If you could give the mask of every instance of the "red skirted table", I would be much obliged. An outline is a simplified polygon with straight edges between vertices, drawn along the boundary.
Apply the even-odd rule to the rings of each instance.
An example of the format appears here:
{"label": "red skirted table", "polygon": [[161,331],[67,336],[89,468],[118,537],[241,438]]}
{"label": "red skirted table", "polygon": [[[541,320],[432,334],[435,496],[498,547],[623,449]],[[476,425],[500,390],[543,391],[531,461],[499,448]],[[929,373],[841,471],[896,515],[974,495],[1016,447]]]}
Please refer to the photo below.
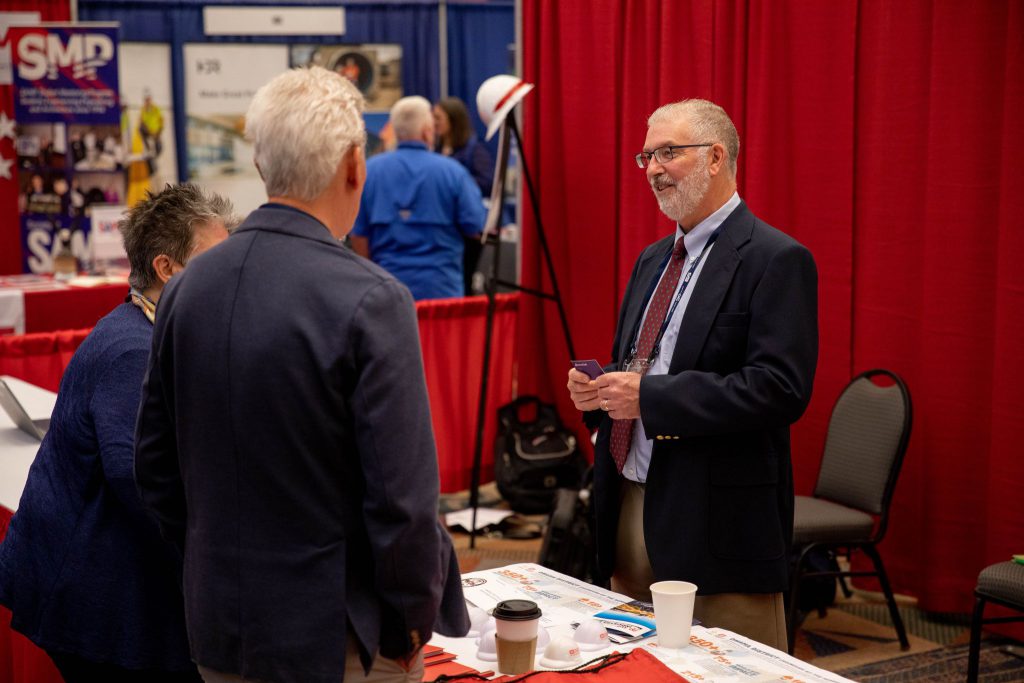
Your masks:
{"label": "red skirted table", "polygon": [[[37,647],[23,635],[14,631],[9,627],[11,615],[10,611],[0,605],[0,683],[63,683],[63,679],[46,653]],[[5,536],[12,514],[9,510],[0,505],[0,541]]]}
{"label": "red skirted table", "polygon": [[[479,297],[419,301],[416,305],[433,426],[437,448],[442,492],[450,492],[467,489],[470,484],[484,349],[487,298]],[[483,444],[481,482],[493,480],[494,448],[497,426],[496,409],[512,399],[516,356],[516,330],[519,294],[497,295],[487,396],[487,408]]]}
{"label": "red skirted table", "polygon": [[0,276],[0,335],[33,333],[93,327],[97,321],[126,299],[128,292],[128,283],[122,279],[112,281],[108,278],[80,277],[67,284],[55,281],[48,275],[27,275]]}
{"label": "red skirted table", "polygon": [[56,290],[37,290],[25,292],[25,333],[31,333],[86,328],[91,328],[103,317],[126,299],[129,289],[127,284],[108,284],[91,287],[72,287]]}

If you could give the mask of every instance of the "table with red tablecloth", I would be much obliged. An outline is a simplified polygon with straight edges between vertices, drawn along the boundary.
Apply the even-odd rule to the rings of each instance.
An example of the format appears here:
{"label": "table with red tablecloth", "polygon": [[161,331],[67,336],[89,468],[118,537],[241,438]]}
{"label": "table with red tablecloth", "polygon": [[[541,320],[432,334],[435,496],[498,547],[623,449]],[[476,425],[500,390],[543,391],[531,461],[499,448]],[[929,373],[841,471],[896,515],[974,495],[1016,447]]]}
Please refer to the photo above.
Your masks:
{"label": "table with red tablecloth", "polygon": [[0,277],[0,334],[24,334],[93,327],[100,319],[125,300],[129,289],[126,281],[111,281],[85,277],[77,279],[70,284],[55,281],[46,276],[30,275]]}

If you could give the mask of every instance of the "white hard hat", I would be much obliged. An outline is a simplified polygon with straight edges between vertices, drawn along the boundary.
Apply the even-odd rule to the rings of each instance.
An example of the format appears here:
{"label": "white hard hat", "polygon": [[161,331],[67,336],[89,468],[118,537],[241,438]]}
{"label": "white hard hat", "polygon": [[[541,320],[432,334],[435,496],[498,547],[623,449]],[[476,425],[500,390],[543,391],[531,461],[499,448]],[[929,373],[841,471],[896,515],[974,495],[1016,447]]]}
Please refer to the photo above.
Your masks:
{"label": "white hard hat", "polygon": [[611,644],[606,629],[602,623],[592,618],[588,618],[582,620],[576,629],[574,637],[582,650],[588,651],[601,649],[607,647]]}
{"label": "white hard hat", "polygon": [[483,661],[492,662],[497,660],[496,631],[490,630],[483,633],[478,644],[478,648],[476,657]]}
{"label": "white hard hat", "polygon": [[550,634],[547,628],[539,625],[537,637],[536,654],[542,654],[551,640]]}
{"label": "white hard hat", "polygon": [[551,669],[567,669],[579,665],[582,661],[579,646],[573,638],[566,636],[561,636],[551,640],[545,650],[544,655],[539,662],[541,666]]}
{"label": "white hard hat", "polygon": [[496,75],[486,80],[479,88],[477,94],[477,105],[480,118],[488,127],[485,140],[489,140],[495,134],[510,111],[522,98],[534,88],[533,84],[527,83],[516,77],[509,75]]}
{"label": "white hard hat", "polygon": [[474,605],[467,605],[471,624],[469,632],[465,635],[468,637],[479,637],[484,629],[484,625],[488,623],[488,619],[493,625],[494,619],[488,615],[485,611]]}

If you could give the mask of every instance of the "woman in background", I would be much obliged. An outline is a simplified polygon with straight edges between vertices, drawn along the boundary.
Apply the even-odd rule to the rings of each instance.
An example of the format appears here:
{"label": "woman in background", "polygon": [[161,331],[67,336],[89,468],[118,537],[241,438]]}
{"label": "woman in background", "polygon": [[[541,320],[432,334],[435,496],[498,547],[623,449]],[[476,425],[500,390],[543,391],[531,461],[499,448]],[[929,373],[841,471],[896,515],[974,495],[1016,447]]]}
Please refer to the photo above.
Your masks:
{"label": "woman in background", "polygon": [[[494,161],[489,150],[475,135],[465,103],[457,97],[448,97],[440,100],[433,108],[436,138],[435,151],[456,160],[467,169],[480,190],[486,204],[490,196],[494,175]],[[472,275],[476,268],[483,247],[478,238],[466,238],[463,262],[465,292],[467,296],[472,294]]]}

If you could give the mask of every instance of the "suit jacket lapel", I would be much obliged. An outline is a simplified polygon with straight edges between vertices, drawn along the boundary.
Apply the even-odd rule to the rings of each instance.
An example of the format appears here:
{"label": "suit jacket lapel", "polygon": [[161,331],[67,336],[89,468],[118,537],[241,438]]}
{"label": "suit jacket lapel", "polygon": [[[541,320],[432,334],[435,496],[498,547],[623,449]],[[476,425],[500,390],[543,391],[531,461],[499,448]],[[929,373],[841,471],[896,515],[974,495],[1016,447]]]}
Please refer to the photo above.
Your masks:
{"label": "suit jacket lapel", "polygon": [[669,236],[656,243],[638,266],[634,292],[628,301],[624,302],[626,309],[623,319],[623,330],[628,332],[621,337],[617,357],[621,366],[627,357],[633,342],[636,338],[642,316],[647,303],[647,295],[653,288],[661,274],[660,266],[667,258],[673,247],[675,240],[675,231]]}
{"label": "suit jacket lapel", "polygon": [[742,201],[722,224],[720,234],[695,284],[693,292],[685,310],[671,364],[668,374],[674,374],[694,368],[699,354],[702,349],[741,260],[739,248],[750,239],[753,226],[753,216]]}

